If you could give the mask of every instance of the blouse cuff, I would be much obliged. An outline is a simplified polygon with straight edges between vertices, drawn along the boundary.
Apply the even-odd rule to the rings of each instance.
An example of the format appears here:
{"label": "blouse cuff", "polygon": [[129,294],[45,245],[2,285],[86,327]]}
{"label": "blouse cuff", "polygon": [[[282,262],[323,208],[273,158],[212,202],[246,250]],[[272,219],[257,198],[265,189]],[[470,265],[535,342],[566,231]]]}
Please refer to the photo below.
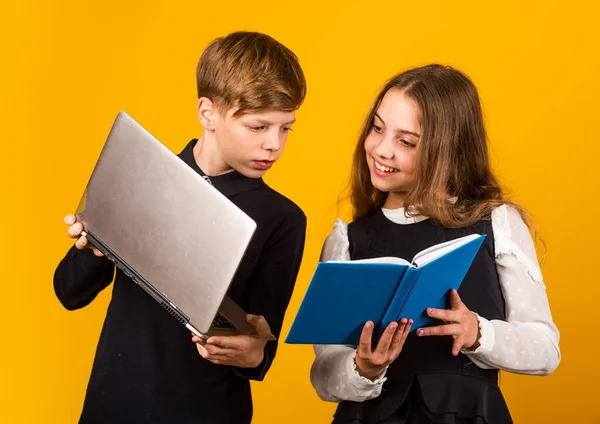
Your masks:
{"label": "blouse cuff", "polygon": [[354,352],[350,355],[348,357],[346,369],[348,374],[351,385],[355,387],[360,390],[371,390],[379,386],[382,386],[387,379],[385,376],[387,370],[387,366],[383,372],[377,379],[373,381],[367,378],[360,375],[357,370],[355,359],[357,352],[355,349]]}
{"label": "blouse cuff", "polygon": [[475,355],[486,355],[491,353],[493,349],[495,340],[495,331],[494,327],[490,321],[474,312],[471,312],[476,316],[478,320],[479,326],[479,330],[481,335],[479,339],[479,346],[475,349],[471,349],[465,348],[461,349],[461,352],[468,355],[474,354]]}

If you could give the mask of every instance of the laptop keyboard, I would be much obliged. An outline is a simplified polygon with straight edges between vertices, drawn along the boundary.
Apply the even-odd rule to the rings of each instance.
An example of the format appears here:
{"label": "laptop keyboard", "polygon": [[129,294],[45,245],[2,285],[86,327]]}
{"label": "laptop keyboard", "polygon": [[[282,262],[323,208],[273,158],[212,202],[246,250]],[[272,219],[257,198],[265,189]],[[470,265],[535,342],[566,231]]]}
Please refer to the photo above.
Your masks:
{"label": "laptop keyboard", "polygon": [[217,314],[212,324],[212,327],[216,328],[225,329],[235,329],[236,327],[220,313],[217,313]]}

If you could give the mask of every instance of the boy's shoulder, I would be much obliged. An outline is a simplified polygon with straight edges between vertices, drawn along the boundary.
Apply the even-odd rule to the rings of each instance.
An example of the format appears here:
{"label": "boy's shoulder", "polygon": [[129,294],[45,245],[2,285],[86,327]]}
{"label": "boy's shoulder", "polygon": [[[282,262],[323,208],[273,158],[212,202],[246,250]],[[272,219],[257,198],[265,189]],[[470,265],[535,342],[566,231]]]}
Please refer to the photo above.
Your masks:
{"label": "boy's shoulder", "polygon": [[306,216],[300,207],[293,201],[277,191],[269,187],[264,181],[259,186],[232,199],[241,209],[258,222],[267,223],[269,227],[285,222],[289,225],[306,227]]}
{"label": "boy's shoulder", "polygon": [[302,209],[293,201],[279,192],[272,188],[264,182],[258,188],[246,193],[248,202],[249,201],[254,209],[258,209],[271,219],[280,221],[285,220],[304,224],[306,221],[306,216]]}

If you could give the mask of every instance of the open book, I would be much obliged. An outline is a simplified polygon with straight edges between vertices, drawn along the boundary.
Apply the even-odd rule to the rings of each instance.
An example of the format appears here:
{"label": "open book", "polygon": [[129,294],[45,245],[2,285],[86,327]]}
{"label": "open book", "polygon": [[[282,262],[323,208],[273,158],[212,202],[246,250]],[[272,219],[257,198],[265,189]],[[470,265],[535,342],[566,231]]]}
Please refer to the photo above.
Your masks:
{"label": "open book", "polygon": [[420,252],[409,262],[401,258],[387,257],[342,262],[332,261],[319,263],[286,339],[287,344],[341,344],[358,345],[363,326],[369,319],[375,323],[374,340],[376,341],[390,322],[405,318],[414,320],[411,331],[430,323],[434,320],[424,314],[426,308],[449,308],[448,295],[450,290],[459,288],[486,236],[474,234],[433,246]]}

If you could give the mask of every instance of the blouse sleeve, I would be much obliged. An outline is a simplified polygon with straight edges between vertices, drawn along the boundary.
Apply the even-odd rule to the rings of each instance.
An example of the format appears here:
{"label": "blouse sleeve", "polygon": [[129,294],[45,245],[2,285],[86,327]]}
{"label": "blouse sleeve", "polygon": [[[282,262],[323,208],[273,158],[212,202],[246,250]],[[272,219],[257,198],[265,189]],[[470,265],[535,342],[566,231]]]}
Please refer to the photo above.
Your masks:
{"label": "blouse sleeve", "polygon": [[[334,345],[314,345],[316,357],[312,365],[310,378],[312,384],[320,398],[327,401],[338,402],[347,400],[359,402],[374,398],[380,395],[385,378],[385,372],[377,379],[373,381],[361,376],[357,371],[355,362],[356,346]],[[345,261],[350,260],[348,233],[348,224],[336,219],[333,230],[327,238],[324,244],[321,255],[321,261]]]}
{"label": "blouse sleeve", "polygon": [[506,320],[488,320],[478,316],[481,333],[480,346],[474,350],[463,350],[475,364],[482,368],[496,368],[515,373],[541,375],[547,375],[553,372],[560,363],[559,332],[553,321],[547,296],[533,242],[526,225],[516,210],[504,205],[495,209],[492,214],[492,221],[495,243],[496,266],[505,303]]}

